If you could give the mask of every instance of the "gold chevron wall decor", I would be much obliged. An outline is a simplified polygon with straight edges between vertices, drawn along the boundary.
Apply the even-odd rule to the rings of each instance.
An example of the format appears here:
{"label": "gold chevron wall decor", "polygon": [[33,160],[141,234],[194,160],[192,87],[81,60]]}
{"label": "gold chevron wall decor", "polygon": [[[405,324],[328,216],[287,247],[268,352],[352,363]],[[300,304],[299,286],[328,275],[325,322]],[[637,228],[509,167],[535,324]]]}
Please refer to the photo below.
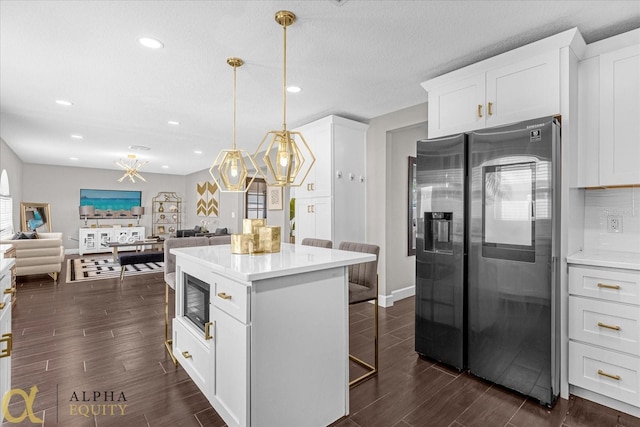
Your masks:
{"label": "gold chevron wall decor", "polygon": [[197,189],[196,215],[209,217],[211,216],[219,216],[219,203],[216,197],[216,193],[218,192],[218,186],[215,182],[205,181],[201,183],[197,183]]}

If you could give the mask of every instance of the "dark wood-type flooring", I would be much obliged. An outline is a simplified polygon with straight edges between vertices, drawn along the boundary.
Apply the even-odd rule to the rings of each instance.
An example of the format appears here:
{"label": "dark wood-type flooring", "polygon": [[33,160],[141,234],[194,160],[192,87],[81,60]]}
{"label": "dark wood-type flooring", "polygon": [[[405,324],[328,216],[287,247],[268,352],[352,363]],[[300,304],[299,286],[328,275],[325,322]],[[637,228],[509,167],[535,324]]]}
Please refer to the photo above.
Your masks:
{"label": "dark wood-type flooring", "polygon": [[[39,389],[33,403],[34,415],[44,420],[44,426],[151,426],[216,427],[225,425],[182,368],[173,366],[163,346],[164,308],[164,282],[162,273],[126,277],[122,286],[116,279],[66,284],[64,268],[57,286],[46,276],[18,277],[18,299],[13,311],[12,387],[30,391],[34,385]],[[334,427],[508,426],[512,427],[549,426],[640,427],[639,419],[576,397],[559,401],[551,411],[520,395],[417,356],[413,349],[414,323],[414,298],[408,298],[380,311],[380,374],[350,391],[350,415],[334,423]],[[372,305],[361,304],[351,308],[351,352],[366,357],[371,356]],[[19,417],[25,409],[24,400],[14,396],[9,407],[13,417]],[[83,393],[92,400],[94,392],[102,393],[95,401],[83,402]],[[92,406],[97,415],[84,412],[83,404]],[[19,425],[33,425],[27,416]],[[358,373],[358,367],[352,366],[352,377]],[[124,416],[118,406],[126,404]],[[4,421],[3,427],[17,425]]]}

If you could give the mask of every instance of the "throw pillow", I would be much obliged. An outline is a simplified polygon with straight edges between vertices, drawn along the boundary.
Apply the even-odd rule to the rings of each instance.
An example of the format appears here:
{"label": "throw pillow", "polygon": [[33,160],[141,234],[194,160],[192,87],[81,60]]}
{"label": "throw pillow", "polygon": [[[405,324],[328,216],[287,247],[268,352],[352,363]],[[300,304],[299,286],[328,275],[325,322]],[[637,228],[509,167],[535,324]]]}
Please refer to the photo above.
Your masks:
{"label": "throw pillow", "polygon": [[227,228],[217,228],[214,233],[216,235],[226,235],[227,233]]}
{"label": "throw pillow", "polygon": [[23,232],[17,233],[16,234],[13,238],[13,240],[32,239],[38,239],[38,236],[36,231],[28,233]]}

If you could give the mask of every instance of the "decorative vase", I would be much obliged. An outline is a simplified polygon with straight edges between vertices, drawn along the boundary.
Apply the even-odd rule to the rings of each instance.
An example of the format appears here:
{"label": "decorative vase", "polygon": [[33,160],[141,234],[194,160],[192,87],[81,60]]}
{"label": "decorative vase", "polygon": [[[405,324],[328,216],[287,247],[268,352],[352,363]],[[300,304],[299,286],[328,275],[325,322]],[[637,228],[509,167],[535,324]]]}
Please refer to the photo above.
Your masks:
{"label": "decorative vase", "polygon": [[159,205],[158,212],[164,212],[163,202],[159,202]]}

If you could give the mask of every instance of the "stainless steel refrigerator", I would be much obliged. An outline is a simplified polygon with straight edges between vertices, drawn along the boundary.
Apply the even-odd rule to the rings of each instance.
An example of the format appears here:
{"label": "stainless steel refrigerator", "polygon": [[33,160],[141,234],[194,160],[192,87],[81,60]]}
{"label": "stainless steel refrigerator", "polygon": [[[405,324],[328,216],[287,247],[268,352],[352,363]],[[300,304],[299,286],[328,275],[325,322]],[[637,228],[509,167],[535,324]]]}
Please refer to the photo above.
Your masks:
{"label": "stainless steel refrigerator", "polygon": [[547,406],[553,405],[559,393],[559,243],[559,181],[560,125],[556,119],[548,117],[501,127],[417,142],[417,204],[418,224],[416,244],[416,315],[415,348],[418,353],[532,397]]}

